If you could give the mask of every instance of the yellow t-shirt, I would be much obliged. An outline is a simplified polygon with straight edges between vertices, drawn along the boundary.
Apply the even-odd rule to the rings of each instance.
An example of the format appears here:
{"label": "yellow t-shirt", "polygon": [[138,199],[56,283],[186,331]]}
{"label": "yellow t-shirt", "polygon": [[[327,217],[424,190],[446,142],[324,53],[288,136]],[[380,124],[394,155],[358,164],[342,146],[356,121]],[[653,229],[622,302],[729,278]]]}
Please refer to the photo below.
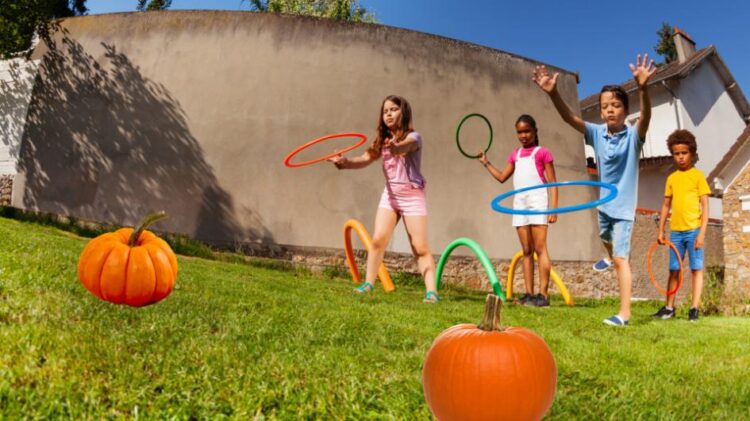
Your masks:
{"label": "yellow t-shirt", "polygon": [[701,224],[701,216],[700,197],[711,193],[704,175],[700,170],[693,167],[686,171],[677,170],[670,175],[667,179],[665,189],[665,197],[671,197],[672,214],[671,216],[670,227],[672,231],[686,231],[700,228]]}

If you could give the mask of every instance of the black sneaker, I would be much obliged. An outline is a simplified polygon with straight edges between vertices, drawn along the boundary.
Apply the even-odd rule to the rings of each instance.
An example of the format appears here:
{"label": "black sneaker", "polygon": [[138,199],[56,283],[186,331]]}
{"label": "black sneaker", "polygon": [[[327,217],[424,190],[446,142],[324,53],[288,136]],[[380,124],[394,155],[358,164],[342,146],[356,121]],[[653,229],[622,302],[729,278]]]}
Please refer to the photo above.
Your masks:
{"label": "black sneaker", "polygon": [[654,319],[655,318],[659,318],[665,320],[672,318],[675,314],[675,309],[669,309],[665,306],[664,306],[659,309],[657,313],[653,314]]}
{"label": "black sneaker", "polygon": [[535,306],[538,307],[547,307],[550,305],[549,298],[544,296],[540,293],[535,296],[533,300]]}
{"label": "black sneaker", "polygon": [[535,297],[530,294],[527,293],[523,295],[523,297],[517,302],[522,305],[534,305],[534,298]]}
{"label": "black sneaker", "polygon": [[698,321],[699,315],[699,310],[696,308],[690,308],[688,313],[689,321],[694,322]]}

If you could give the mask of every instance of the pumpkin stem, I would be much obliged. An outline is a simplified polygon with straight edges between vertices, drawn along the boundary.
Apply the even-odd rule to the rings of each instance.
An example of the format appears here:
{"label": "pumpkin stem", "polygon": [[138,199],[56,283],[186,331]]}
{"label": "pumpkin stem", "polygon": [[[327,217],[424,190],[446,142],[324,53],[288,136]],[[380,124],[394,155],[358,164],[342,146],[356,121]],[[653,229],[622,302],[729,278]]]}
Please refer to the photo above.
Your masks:
{"label": "pumpkin stem", "polygon": [[167,213],[164,211],[159,211],[145,216],[139,224],[134,230],[130,238],[128,243],[129,247],[134,247],[138,239],[143,231],[149,226],[155,222],[159,220],[163,219],[167,217]]}
{"label": "pumpkin stem", "polygon": [[493,294],[488,294],[486,301],[484,318],[478,328],[485,331],[503,331],[507,328],[501,326],[501,314],[502,300],[497,296]]}

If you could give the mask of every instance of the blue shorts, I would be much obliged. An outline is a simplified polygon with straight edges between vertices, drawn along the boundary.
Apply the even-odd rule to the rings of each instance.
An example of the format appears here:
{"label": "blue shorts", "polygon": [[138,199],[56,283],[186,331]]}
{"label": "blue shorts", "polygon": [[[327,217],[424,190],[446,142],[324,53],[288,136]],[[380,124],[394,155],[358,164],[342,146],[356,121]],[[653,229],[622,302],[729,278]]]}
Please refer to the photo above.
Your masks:
{"label": "blue shorts", "polygon": [[669,263],[669,267],[670,271],[679,271],[680,267],[679,262],[683,260],[687,249],[690,264],[690,268],[693,272],[704,268],[704,248],[696,249],[694,245],[696,238],[700,232],[700,228],[695,229],[687,231],[672,231],[670,235],[670,240],[675,246],[679,253],[679,259],[671,248]]}
{"label": "blue shorts", "polygon": [[612,246],[613,257],[625,258],[629,257],[631,238],[632,235],[633,221],[612,218],[599,210],[598,217],[600,233],[599,234],[602,241]]}

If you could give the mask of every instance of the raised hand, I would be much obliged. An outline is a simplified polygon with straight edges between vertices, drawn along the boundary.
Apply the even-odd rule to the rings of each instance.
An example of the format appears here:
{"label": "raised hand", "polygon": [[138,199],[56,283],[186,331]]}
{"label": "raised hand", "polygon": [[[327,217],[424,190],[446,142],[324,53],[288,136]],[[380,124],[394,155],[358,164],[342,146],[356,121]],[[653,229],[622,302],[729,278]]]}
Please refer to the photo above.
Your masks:
{"label": "raised hand", "polygon": [[556,89],[556,85],[559,74],[557,71],[554,75],[550,76],[545,66],[544,65],[540,65],[535,67],[533,81],[543,90],[547,93],[552,93]]}
{"label": "raised hand", "polygon": [[648,55],[647,53],[643,55],[643,60],[641,60],[641,55],[638,53],[635,67],[632,63],[629,66],[632,73],[635,81],[638,85],[641,88],[645,87],[648,81],[651,77],[656,71],[656,68],[653,60],[648,61]]}

